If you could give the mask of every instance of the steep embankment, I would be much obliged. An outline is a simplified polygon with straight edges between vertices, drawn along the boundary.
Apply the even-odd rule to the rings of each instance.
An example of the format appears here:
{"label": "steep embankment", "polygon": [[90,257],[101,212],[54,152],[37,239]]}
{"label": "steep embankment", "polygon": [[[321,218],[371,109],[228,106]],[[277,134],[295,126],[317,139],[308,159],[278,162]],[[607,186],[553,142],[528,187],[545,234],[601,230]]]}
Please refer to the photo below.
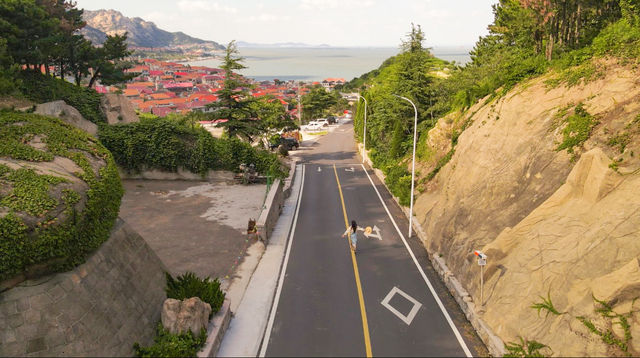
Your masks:
{"label": "steep embankment", "polygon": [[[424,177],[415,206],[416,215],[428,235],[425,245],[431,250],[440,254],[473,296],[475,302],[480,303],[479,270],[472,250],[482,250],[489,256],[484,288],[485,320],[505,342],[517,341],[517,335],[550,345],[555,355],[574,356],[622,354],[625,335],[620,317],[605,319],[595,309],[601,306],[592,297],[608,302],[616,313],[629,313],[634,298],[640,295],[640,150],[640,83],[637,69],[601,60],[594,80],[571,87],[550,85],[559,75],[553,73],[519,85],[499,99],[486,99],[464,113],[444,117],[429,133],[427,153],[432,153],[430,160],[420,164],[423,177],[434,170],[439,160],[442,168],[431,181]],[[640,316],[636,313],[628,318],[631,336],[629,352],[640,352]],[[548,296],[560,315],[548,314],[544,308],[539,314],[531,306],[542,301]],[[467,128],[459,137],[450,161],[442,167],[442,159],[451,150],[452,140],[466,123]],[[609,328],[615,333],[608,344],[590,328],[588,320],[603,334]]]}

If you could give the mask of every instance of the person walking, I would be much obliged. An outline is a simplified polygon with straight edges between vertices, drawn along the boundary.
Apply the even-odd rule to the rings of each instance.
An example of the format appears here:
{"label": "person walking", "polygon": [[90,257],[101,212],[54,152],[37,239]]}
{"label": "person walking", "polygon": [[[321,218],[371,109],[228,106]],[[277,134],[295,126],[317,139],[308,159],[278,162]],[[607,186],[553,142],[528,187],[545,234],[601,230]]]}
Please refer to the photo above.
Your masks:
{"label": "person walking", "polygon": [[349,234],[350,242],[350,246],[352,250],[356,253],[357,237],[357,231],[358,227],[356,221],[352,219],[351,225],[346,230],[342,237],[344,237]]}

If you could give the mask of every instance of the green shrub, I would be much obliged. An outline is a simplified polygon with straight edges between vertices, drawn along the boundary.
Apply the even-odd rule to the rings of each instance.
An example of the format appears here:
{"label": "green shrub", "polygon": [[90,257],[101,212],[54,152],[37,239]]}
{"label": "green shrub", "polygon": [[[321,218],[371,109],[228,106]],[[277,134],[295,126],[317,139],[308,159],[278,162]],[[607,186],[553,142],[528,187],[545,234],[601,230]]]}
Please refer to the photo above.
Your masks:
{"label": "green shrub", "polygon": [[519,342],[509,342],[505,344],[505,348],[508,352],[503,357],[547,357],[551,356],[553,352],[551,350],[547,345],[541,343],[534,340],[526,340],[519,336]]}
{"label": "green shrub", "polygon": [[237,139],[218,139],[213,137],[204,128],[193,128],[178,121],[164,118],[142,118],[140,122],[114,126],[101,126],[99,134],[100,139],[104,146],[111,150],[117,163],[126,170],[130,172],[139,172],[144,169],[157,169],[174,172],[181,168],[204,175],[208,170],[221,170],[238,171],[240,163],[255,164],[258,172],[265,174],[269,173],[279,177],[284,177],[288,174],[279,164],[276,154],[253,148],[249,144]]}
{"label": "green shrub", "polygon": [[190,331],[182,334],[171,334],[168,330],[164,329],[161,323],[158,323],[153,345],[149,347],[141,347],[137,341],[134,345],[134,353],[136,357],[196,357],[198,352],[204,345],[206,341],[206,330],[202,329],[200,333],[197,337]]}
{"label": "green shrub", "polygon": [[404,166],[389,165],[385,171],[385,182],[393,195],[397,196],[401,205],[406,206],[410,205],[411,195],[411,173],[406,170]]}
{"label": "green shrub", "polygon": [[[69,188],[69,180],[50,175],[41,175],[30,169],[12,169],[7,166],[0,166],[0,211],[8,211],[7,215],[0,217],[0,281],[29,270],[36,265],[44,266],[40,274],[70,269],[84,262],[86,256],[108,239],[118,214],[123,191],[115,163],[110,153],[91,136],[64,123],[57,119],[31,114],[0,110],[0,157],[33,162],[50,162],[57,156],[70,159],[82,170],[73,174],[88,185],[83,211],[78,211],[74,205],[80,201],[80,195]],[[36,149],[27,143],[36,136],[41,136],[46,148]],[[96,173],[91,165],[90,158],[104,160],[107,164]],[[49,194],[53,189],[60,190],[63,194],[60,202]],[[63,208],[62,216],[55,216],[55,208]],[[36,224],[26,225],[25,220],[28,216]]]}
{"label": "green shrub", "polygon": [[106,123],[106,118],[101,109],[100,103],[102,96],[94,90],[89,88],[76,86],[66,81],[56,78],[31,71],[22,71],[19,75],[19,89],[25,97],[35,102],[42,103],[59,100],[63,100],[69,105],[75,108],[82,114],[85,119],[97,124]]}
{"label": "green shrub", "polygon": [[574,147],[582,145],[590,136],[592,129],[599,123],[595,118],[584,109],[584,105],[581,103],[575,107],[574,114],[570,115],[565,121],[566,125],[562,132],[563,134],[563,142],[555,149],[558,151],[565,149],[570,153],[574,153]]}
{"label": "green shrub", "polygon": [[199,297],[202,301],[210,304],[212,309],[211,316],[220,310],[224,301],[225,295],[220,288],[220,283],[217,278],[211,281],[209,277],[202,279],[198,278],[193,272],[188,272],[174,279],[169,273],[165,273],[166,276],[167,286],[165,290],[168,298],[182,300],[194,297]]}
{"label": "green shrub", "polygon": [[289,154],[289,153],[285,145],[281,145],[278,150],[279,154],[284,157],[288,156]]}

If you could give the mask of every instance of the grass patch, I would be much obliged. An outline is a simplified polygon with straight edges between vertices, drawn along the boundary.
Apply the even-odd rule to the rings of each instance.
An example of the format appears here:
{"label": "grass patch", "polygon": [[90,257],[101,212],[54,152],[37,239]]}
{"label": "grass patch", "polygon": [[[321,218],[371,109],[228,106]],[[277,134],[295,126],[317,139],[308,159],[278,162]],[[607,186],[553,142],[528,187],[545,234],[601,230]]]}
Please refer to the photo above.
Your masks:
{"label": "grass patch", "polygon": [[543,300],[541,301],[543,302],[535,303],[529,307],[536,309],[538,313],[539,317],[542,310],[546,311],[546,318],[551,312],[551,314],[558,315],[564,314],[565,313],[560,313],[554,306],[550,297],[550,289],[546,298],[541,296],[538,296]]}
{"label": "grass patch", "polygon": [[191,331],[181,334],[172,334],[162,326],[162,323],[158,323],[154,340],[154,344],[148,347],[142,347],[138,342],[134,343],[134,353],[136,357],[196,357],[198,352],[204,345],[206,341],[206,330],[203,328],[197,337]]}
{"label": "grass patch", "polygon": [[317,132],[309,132],[306,134],[311,135],[318,136],[323,135],[327,135],[328,133],[328,131],[319,131]]}
{"label": "grass patch", "polygon": [[165,273],[166,276],[167,286],[165,290],[168,298],[182,300],[194,297],[198,297],[204,302],[210,304],[212,311],[210,317],[218,312],[222,306],[225,298],[225,294],[220,288],[220,283],[218,279],[210,280],[210,278],[201,279],[192,272],[188,272],[174,279],[169,273]]}
{"label": "grass patch", "polygon": [[627,146],[631,141],[631,137],[630,133],[626,132],[622,132],[612,137],[607,141],[607,145],[617,148],[620,154],[624,153],[625,150]]}
{"label": "grass patch", "polygon": [[568,153],[574,154],[574,148],[583,144],[590,136],[593,129],[598,123],[594,116],[593,116],[587,112],[582,103],[580,103],[574,108],[574,113],[565,119],[564,122],[566,125],[562,131],[563,135],[563,141],[556,149],[556,151],[560,151],[566,149]]}
{"label": "grass patch", "polygon": [[553,353],[549,346],[546,345],[534,340],[527,340],[519,336],[518,335],[519,342],[509,342],[505,344],[505,348],[508,352],[503,357],[547,357],[552,355]]}
{"label": "grass patch", "polygon": [[555,76],[545,81],[544,82],[548,90],[549,89],[556,88],[561,84],[565,84],[570,88],[581,84],[585,84],[604,76],[604,71],[600,70],[597,65],[590,61],[577,66],[562,70]]}

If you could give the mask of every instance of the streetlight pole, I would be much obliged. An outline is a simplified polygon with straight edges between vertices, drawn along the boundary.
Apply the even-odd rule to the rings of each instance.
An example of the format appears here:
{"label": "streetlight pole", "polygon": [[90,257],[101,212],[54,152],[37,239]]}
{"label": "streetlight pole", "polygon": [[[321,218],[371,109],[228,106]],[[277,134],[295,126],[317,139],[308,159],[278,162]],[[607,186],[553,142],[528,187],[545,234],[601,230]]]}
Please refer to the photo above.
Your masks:
{"label": "streetlight pole", "polygon": [[358,98],[364,100],[365,105],[364,112],[364,125],[363,144],[363,149],[362,160],[364,164],[366,152],[366,133],[367,113],[367,103],[366,99],[358,94]]}
{"label": "streetlight pole", "polygon": [[417,136],[417,109],[414,103],[409,99],[405,97],[392,94],[396,97],[400,98],[409,102],[413,106],[415,115],[414,124],[414,137],[413,144],[412,167],[412,173],[410,206],[409,225],[409,238],[412,234],[412,223],[413,211],[414,193],[415,171],[415,159]]}

